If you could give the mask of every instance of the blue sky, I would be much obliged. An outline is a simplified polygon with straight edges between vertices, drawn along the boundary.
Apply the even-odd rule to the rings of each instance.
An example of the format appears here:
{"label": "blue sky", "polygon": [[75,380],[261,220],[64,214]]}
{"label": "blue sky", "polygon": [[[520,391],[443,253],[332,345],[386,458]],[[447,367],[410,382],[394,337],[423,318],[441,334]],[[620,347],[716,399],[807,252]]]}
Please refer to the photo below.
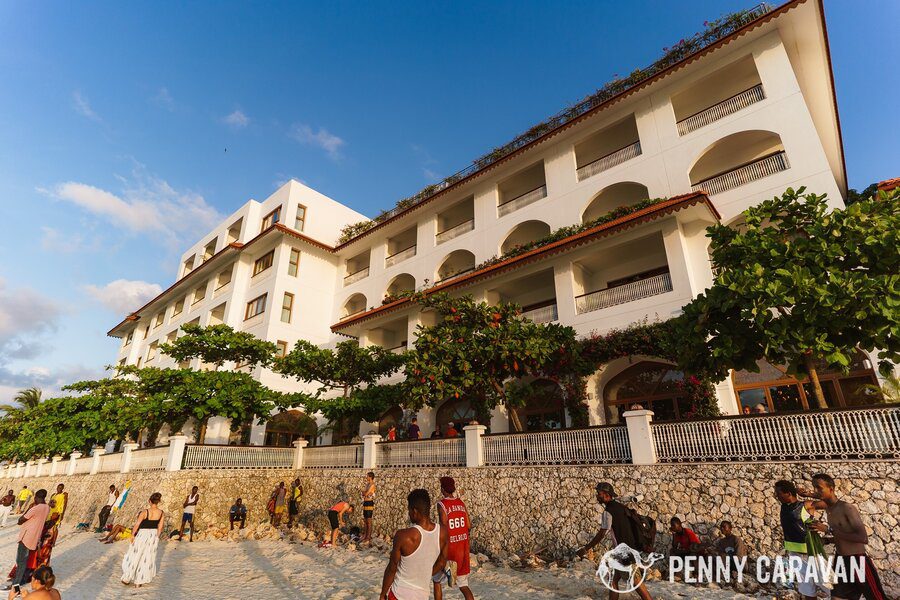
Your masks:
{"label": "blue sky", "polygon": [[[33,383],[52,389],[65,381],[98,374],[114,358],[117,341],[104,335],[127,311],[173,280],[179,254],[218,219],[252,198],[262,199],[291,176],[366,214],[373,214],[465,164],[603,84],[612,76],[652,62],[663,48],[702,28],[703,21],[752,3],[728,0],[719,2],[374,2],[276,3],[0,2],[0,302],[0,402],[16,388]],[[900,3],[889,1],[851,2],[825,0],[850,184],[856,188],[900,174],[898,80],[893,74],[900,57],[900,43],[891,28],[900,20]]]}

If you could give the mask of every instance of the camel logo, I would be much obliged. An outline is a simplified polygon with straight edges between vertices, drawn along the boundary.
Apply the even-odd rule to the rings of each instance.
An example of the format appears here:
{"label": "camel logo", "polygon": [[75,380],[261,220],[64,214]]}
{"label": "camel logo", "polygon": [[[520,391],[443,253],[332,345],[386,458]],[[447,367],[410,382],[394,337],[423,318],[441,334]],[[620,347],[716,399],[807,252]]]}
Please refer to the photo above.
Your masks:
{"label": "camel logo", "polygon": [[[596,573],[605,587],[611,591],[627,593],[635,590],[644,583],[651,566],[665,557],[661,554],[652,552],[647,555],[647,561],[643,560],[640,553],[624,543],[620,543],[619,545],[605,553],[601,559]],[[613,581],[621,578],[626,579],[627,583],[625,588],[615,588]],[[634,576],[636,571],[638,576]]]}

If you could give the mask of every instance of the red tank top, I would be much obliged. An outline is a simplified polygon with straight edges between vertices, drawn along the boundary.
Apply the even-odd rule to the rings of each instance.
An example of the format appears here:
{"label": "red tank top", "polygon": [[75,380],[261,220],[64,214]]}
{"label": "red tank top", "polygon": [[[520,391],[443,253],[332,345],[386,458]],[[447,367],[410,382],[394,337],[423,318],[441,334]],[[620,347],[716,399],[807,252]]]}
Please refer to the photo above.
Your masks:
{"label": "red tank top", "polygon": [[443,498],[438,503],[442,508],[448,520],[449,543],[448,548],[448,560],[452,560],[458,564],[457,575],[466,575],[470,573],[470,559],[469,520],[466,507],[463,501],[457,498]]}

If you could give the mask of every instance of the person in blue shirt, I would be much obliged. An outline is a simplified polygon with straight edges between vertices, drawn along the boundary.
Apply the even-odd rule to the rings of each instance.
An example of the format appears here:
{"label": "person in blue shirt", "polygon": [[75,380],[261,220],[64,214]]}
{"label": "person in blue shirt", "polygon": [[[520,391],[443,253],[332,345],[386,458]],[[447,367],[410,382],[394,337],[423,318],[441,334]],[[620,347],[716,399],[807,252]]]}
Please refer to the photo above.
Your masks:
{"label": "person in blue shirt", "polygon": [[240,522],[239,528],[243,529],[245,526],[247,511],[246,507],[242,502],[242,498],[237,498],[235,502],[229,510],[230,527],[233,531],[235,522]]}

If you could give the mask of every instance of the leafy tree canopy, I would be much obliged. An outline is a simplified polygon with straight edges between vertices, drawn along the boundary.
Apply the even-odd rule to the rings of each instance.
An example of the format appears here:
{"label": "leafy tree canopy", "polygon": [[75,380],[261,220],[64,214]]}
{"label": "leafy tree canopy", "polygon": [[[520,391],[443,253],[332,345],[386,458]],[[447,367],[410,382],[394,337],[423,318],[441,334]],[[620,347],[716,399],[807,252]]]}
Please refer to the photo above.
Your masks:
{"label": "leafy tree canopy", "polygon": [[172,342],[160,346],[160,351],[180,362],[199,357],[202,362],[220,367],[227,361],[243,365],[249,364],[267,366],[271,364],[278,350],[274,343],[262,340],[247,332],[236,331],[228,325],[222,324],[203,327],[196,325],[187,324],[182,326],[183,335]]}

